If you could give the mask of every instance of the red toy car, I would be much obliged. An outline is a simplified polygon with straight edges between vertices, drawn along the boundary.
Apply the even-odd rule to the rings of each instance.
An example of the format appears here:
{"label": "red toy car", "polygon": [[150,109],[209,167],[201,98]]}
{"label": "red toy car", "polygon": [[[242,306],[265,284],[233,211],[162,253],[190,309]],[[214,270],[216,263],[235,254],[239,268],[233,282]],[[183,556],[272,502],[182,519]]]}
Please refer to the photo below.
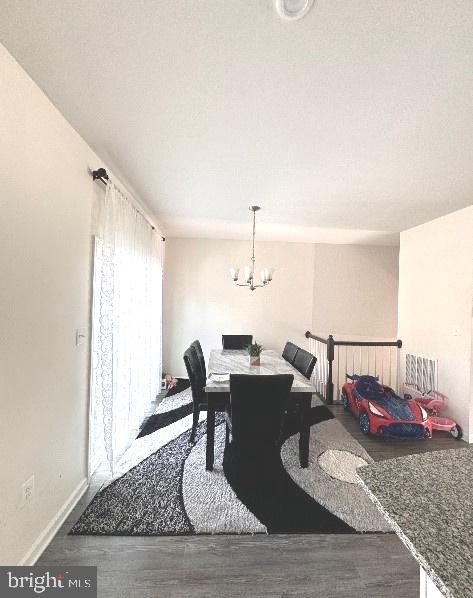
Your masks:
{"label": "red toy car", "polygon": [[426,410],[414,400],[404,399],[400,397],[390,388],[379,383],[378,377],[365,375],[346,375],[350,381],[343,385],[341,396],[341,402],[345,410],[349,411],[358,418],[360,428],[364,434],[370,433],[388,437],[393,436],[423,438],[432,438],[432,425]]}

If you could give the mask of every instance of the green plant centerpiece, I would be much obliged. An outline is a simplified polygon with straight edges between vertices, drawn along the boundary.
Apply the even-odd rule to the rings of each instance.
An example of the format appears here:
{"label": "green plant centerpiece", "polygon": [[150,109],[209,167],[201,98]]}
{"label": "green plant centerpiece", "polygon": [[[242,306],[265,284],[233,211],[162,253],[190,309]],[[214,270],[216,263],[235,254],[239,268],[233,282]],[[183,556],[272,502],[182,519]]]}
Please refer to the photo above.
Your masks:
{"label": "green plant centerpiece", "polygon": [[255,343],[254,343],[247,346],[247,351],[249,355],[250,361],[250,365],[253,366],[259,366],[260,364],[260,356],[263,349],[263,346],[259,344]]}

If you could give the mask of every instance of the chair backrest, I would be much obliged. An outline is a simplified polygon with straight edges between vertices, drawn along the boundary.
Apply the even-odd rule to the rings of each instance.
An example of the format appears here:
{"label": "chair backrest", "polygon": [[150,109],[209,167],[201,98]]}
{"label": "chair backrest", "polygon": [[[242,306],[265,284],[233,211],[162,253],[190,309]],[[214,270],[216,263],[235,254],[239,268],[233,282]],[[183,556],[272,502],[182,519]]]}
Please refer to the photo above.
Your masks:
{"label": "chair backrest", "polygon": [[197,404],[205,400],[205,393],[204,389],[206,381],[202,374],[197,352],[194,346],[190,346],[184,353],[183,357],[191,387],[193,402]]}
{"label": "chair backrest", "polygon": [[285,360],[292,364],[294,363],[294,360],[299,349],[299,347],[293,343],[289,341],[287,341],[283,351],[282,356]]}
{"label": "chair backrest", "polygon": [[294,359],[293,366],[302,374],[308,379],[310,379],[317,360],[315,356],[308,352],[303,349],[299,348],[296,354]]}
{"label": "chair backrest", "polygon": [[288,399],[294,377],[292,374],[261,375],[230,374],[230,395],[232,440],[237,449],[244,451],[249,451],[266,447],[274,447],[280,438],[283,418],[284,405]]}
{"label": "chair backrest", "polygon": [[223,349],[235,350],[239,350],[244,349],[253,342],[253,335],[222,335],[222,345]]}
{"label": "chair backrest", "polygon": [[194,347],[197,353],[202,375],[205,380],[207,377],[205,360],[204,356],[200,342],[196,339],[193,343],[191,343],[190,347]]}

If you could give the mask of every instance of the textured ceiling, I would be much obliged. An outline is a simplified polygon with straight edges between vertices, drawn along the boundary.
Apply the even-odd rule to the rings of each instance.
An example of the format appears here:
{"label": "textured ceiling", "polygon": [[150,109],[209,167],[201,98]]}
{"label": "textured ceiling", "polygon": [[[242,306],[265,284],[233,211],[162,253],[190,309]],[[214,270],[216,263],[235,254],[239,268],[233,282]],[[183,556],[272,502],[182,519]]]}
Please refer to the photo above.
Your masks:
{"label": "textured ceiling", "polygon": [[249,204],[262,205],[261,224],[277,236],[319,240],[332,233],[349,242],[356,235],[390,243],[394,233],[473,203],[473,3],[469,0],[317,0],[308,15],[295,23],[278,18],[271,0],[1,0],[0,39],[77,130],[115,172],[136,190],[162,223],[167,234],[237,236],[249,229]]}

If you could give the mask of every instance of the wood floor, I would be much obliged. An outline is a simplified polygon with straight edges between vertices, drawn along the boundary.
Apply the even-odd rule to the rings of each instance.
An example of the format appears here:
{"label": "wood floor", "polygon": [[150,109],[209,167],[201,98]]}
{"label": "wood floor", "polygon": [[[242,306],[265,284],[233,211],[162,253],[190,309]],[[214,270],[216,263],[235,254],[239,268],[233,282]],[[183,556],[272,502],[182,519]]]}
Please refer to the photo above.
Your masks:
{"label": "wood floor", "polygon": [[[280,598],[284,597],[313,598],[419,598],[419,567],[395,534],[333,535],[147,537],[113,537],[67,536],[67,532],[100,486],[102,480],[98,477],[43,554],[38,564],[51,565],[98,565],[99,598]],[[430,441],[389,441],[363,436],[354,418],[348,415],[338,405],[331,408],[334,414],[377,461],[408,454],[466,446],[445,433],[436,433]]]}

